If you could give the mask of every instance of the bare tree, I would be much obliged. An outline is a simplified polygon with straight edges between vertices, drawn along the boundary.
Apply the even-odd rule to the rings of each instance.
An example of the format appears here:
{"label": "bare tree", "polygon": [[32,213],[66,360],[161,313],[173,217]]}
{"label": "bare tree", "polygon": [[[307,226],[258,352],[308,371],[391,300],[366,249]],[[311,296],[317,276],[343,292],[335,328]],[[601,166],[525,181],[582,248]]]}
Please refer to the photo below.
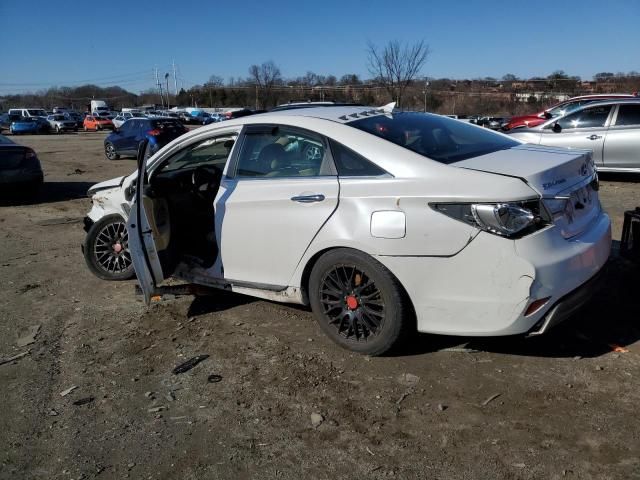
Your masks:
{"label": "bare tree", "polygon": [[217,75],[211,75],[208,80],[205,84],[206,86],[215,87],[220,87],[224,86],[224,79],[221,77]]}
{"label": "bare tree", "polygon": [[386,89],[396,102],[398,107],[402,107],[402,98],[406,89],[421,70],[430,52],[428,45],[422,40],[412,45],[406,44],[393,40],[381,49],[372,43],[368,43],[368,70]]}
{"label": "bare tree", "polygon": [[258,109],[260,105],[265,109],[268,104],[272,95],[273,87],[281,83],[282,81],[281,73],[279,67],[272,61],[262,63],[261,65],[252,65],[249,69],[249,73],[256,86],[256,109]]}

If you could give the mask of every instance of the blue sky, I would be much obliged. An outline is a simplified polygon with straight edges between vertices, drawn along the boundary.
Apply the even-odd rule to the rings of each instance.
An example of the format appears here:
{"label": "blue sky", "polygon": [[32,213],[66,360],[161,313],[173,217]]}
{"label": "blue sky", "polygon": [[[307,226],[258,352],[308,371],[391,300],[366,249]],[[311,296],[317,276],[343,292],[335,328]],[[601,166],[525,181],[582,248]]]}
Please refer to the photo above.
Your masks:
{"label": "blue sky", "polygon": [[307,71],[338,76],[352,72],[367,78],[366,49],[368,40],[381,45],[392,39],[410,42],[424,39],[432,50],[422,74],[434,77],[473,78],[511,73],[524,77],[546,75],[558,69],[587,78],[600,71],[640,71],[640,2],[634,0],[526,2],[515,0],[453,1],[376,0],[362,1],[272,1],[114,0],[100,1],[0,0],[0,36],[3,46],[0,52],[0,94],[91,82],[103,86],[117,84],[134,92],[153,87],[153,67],[158,67],[162,73],[169,71],[173,59],[178,67],[180,82],[186,87],[206,81],[210,75],[246,77],[249,65],[273,59],[287,78],[302,75]]}

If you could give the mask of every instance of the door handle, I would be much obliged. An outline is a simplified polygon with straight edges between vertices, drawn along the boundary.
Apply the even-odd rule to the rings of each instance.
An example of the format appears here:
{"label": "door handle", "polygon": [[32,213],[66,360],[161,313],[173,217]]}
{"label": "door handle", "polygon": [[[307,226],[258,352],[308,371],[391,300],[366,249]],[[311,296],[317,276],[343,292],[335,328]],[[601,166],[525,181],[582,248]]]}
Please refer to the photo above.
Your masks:
{"label": "door handle", "polygon": [[586,137],[587,139],[592,140],[596,140],[602,138],[602,136],[593,134],[593,135]]}
{"label": "door handle", "polygon": [[291,197],[291,200],[296,202],[303,203],[309,203],[320,202],[324,200],[325,196],[322,194],[312,194],[310,195],[302,195]]}

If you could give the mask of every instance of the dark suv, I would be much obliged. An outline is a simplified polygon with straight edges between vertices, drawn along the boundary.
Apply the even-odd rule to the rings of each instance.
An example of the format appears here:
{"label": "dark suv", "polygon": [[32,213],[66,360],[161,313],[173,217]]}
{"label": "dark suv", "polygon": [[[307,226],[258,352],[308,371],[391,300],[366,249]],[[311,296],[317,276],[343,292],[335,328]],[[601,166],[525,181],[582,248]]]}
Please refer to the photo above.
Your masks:
{"label": "dark suv", "polygon": [[157,117],[155,118],[132,118],[128,120],[106,138],[104,142],[105,154],[109,160],[113,160],[118,159],[121,155],[136,156],[139,148],[145,139],[149,140],[145,155],[147,158],[154,154],[161,148],[176,138],[189,131],[179,120],[169,117]]}

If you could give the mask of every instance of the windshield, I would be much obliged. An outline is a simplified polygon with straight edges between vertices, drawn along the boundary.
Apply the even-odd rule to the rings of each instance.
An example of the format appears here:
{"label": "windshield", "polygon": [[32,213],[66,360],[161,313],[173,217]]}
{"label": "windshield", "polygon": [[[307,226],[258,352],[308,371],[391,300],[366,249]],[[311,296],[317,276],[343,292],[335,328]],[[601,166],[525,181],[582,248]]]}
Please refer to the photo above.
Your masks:
{"label": "windshield", "polygon": [[380,115],[353,121],[347,124],[353,127],[389,141],[433,160],[443,163],[448,164],[506,149],[519,145],[519,143],[494,132],[456,120],[437,115],[412,112],[402,112],[389,115]]}
{"label": "windshield", "polygon": [[40,109],[28,109],[27,112],[32,116],[41,116],[46,117],[46,113],[44,110]]}

